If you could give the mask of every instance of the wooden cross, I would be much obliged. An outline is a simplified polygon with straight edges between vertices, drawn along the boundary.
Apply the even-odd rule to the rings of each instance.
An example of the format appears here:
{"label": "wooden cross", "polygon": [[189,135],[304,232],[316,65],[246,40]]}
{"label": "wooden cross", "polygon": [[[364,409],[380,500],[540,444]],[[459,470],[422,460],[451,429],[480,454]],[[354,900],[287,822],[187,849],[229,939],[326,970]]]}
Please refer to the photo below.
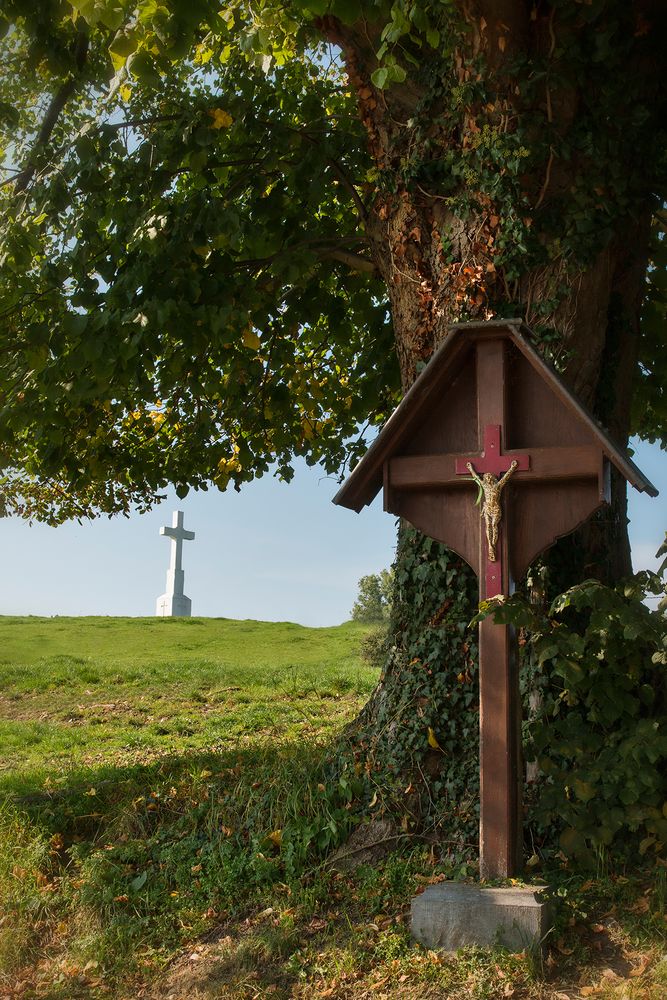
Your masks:
{"label": "wooden cross", "polygon": [[[610,439],[540,357],[514,321],[499,321],[455,327],[335,498],[335,502],[360,510],[383,487],[385,509],[408,519],[416,528],[458,552],[478,574],[481,600],[509,594],[533,560],[559,537],[570,532],[608,500],[610,462],[637,488],[656,496],[656,489]],[[515,876],[521,868],[522,842],[520,707],[516,645],[512,628],[486,617],[479,629],[480,711],[480,867],[483,878]],[[501,476],[513,469],[500,495],[498,540],[492,552],[475,498],[477,484],[471,474]]]}
{"label": "wooden cross", "polygon": [[[480,529],[476,569],[480,586],[480,600],[511,594],[514,588],[510,566],[511,539],[505,514],[521,484],[598,475],[600,464],[599,449],[577,446],[548,449],[515,449],[504,453],[507,387],[507,354],[502,340],[480,340],[476,350],[477,426],[483,434],[482,452],[470,455],[442,454],[392,458],[389,463],[389,481],[393,489],[416,490],[426,487],[451,487],[457,482],[469,488],[473,517],[481,514],[473,508],[476,484],[471,480],[468,463],[478,472],[501,476],[516,460],[517,470],[501,495],[502,513],[495,561],[490,560],[485,531]],[[496,624],[490,616],[480,623],[479,636],[480,728],[480,868],[483,878],[511,877],[520,871],[522,851],[521,740],[520,693],[513,627]]]}

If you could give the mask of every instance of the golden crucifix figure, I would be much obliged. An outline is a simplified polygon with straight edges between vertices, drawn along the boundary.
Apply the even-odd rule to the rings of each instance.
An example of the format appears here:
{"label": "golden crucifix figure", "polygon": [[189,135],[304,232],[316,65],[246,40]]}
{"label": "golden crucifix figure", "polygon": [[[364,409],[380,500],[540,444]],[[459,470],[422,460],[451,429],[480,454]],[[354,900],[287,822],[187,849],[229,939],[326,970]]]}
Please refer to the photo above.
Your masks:
{"label": "golden crucifix figure", "polygon": [[481,490],[483,500],[481,510],[485,523],[488,548],[488,557],[490,562],[496,562],[496,548],[502,515],[501,498],[502,490],[517,467],[517,461],[513,460],[507,472],[499,479],[488,471],[480,478],[475,471],[472,463],[468,462],[466,466],[472,477]]}

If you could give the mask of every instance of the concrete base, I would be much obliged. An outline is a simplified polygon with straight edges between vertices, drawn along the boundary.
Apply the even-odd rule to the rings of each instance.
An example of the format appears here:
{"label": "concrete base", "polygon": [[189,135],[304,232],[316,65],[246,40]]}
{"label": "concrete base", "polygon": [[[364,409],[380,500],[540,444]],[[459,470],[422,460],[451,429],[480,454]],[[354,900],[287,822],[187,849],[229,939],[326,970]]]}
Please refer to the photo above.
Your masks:
{"label": "concrete base", "polygon": [[184,595],[165,594],[157,599],[156,606],[156,616],[161,617],[191,617],[191,599]]}
{"label": "concrete base", "polygon": [[548,903],[541,900],[541,889],[520,887],[485,888],[469,884],[445,882],[427,887],[423,893],[413,898],[411,905],[411,931],[414,938],[427,948],[452,952],[467,946],[493,947],[502,946],[515,953],[540,944],[551,925]]}

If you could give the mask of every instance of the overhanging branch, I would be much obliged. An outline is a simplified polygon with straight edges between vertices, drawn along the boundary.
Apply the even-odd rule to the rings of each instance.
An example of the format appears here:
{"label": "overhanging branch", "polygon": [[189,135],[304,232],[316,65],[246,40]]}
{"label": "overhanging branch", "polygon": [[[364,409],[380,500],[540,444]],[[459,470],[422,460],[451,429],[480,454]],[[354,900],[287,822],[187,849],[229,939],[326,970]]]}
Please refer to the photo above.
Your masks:
{"label": "overhanging branch", "polygon": [[379,274],[378,270],[375,264],[370,258],[364,257],[343,249],[328,249],[318,254],[324,259],[331,259],[339,261],[345,264],[352,269],[361,272],[372,274]]}
{"label": "overhanging branch", "polygon": [[47,145],[56,124],[65,106],[76,89],[79,78],[87,57],[89,41],[87,31],[79,30],[74,45],[75,70],[72,74],[59,88],[52,97],[43,120],[34,145],[25,165],[14,180],[14,188],[16,193],[20,193],[26,190],[33,178],[36,168],[36,154]]}

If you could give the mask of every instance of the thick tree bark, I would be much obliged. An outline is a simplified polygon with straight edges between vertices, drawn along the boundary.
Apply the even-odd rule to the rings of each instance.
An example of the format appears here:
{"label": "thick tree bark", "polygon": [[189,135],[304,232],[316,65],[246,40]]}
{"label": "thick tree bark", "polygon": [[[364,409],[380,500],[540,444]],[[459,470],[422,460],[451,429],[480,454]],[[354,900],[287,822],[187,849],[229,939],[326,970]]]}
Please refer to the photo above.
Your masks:
{"label": "thick tree bark", "polygon": [[[366,231],[372,257],[387,286],[403,387],[406,391],[454,322],[518,315],[542,337],[538,345],[560,368],[566,381],[621,445],[627,444],[651,213],[651,173],[633,176],[633,203],[620,212],[612,202],[612,173],[641,170],[621,135],[617,162],[600,179],[599,158],[605,155],[604,120],[596,126],[590,91],[600,86],[595,69],[569,68],[566,55],[576,39],[577,21],[561,22],[559,9],[542,2],[532,7],[514,0],[485,0],[474,6],[461,3],[456,47],[427,93],[423,74],[382,91],[372,84],[381,25],[346,26],[325,18],[320,27],[341,49],[379,176],[388,178],[368,208]],[[452,554],[403,525],[399,535],[391,651],[380,684],[358,723],[359,754],[367,756],[367,766],[384,772],[408,813],[433,815],[436,800],[447,833],[439,836],[474,837],[478,731],[469,723],[477,708],[475,639],[465,629],[475,605],[476,585],[471,572]],[[614,476],[611,505],[549,553],[550,588],[558,591],[589,576],[611,583],[630,571],[625,482]],[[626,68],[643,86],[647,104],[656,89],[659,71],[639,46],[637,59]],[[486,146],[498,157],[497,177],[480,175],[478,151]],[[586,128],[601,144],[598,150],[567,152]],[[523,156],[540,167],[522,174],[515,166]],[[457,185],[442,172],[443,163],[459,168]],[[526,237],[525,253],[511,244]],[[583,198],[582,218],[571,206]]]}

